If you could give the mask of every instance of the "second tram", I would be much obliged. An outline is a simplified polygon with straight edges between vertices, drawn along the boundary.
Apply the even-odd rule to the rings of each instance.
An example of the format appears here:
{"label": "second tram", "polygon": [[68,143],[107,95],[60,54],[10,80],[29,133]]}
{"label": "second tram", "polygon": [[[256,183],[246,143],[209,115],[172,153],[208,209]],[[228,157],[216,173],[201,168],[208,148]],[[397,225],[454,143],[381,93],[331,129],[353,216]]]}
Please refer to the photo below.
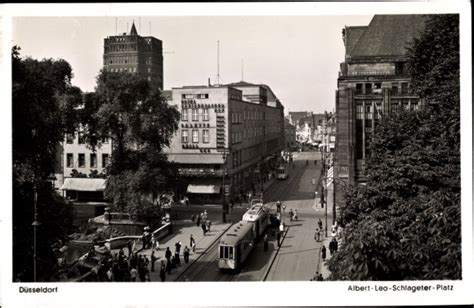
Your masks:
{"label": "second tram", "polygon": [[282,165],[278,167],[277,172],[277,178],[280,179],[287,179],[289,174],[289,170],[288,166],[290,165]]}
{"label": "second tram", "polygon": [[250,223],[253,225],[254,235],[254,239],[263,234],[268,224],[268,211],[262,203],[258,203],[258,204],[251,207],[243,216],[242,221]]}

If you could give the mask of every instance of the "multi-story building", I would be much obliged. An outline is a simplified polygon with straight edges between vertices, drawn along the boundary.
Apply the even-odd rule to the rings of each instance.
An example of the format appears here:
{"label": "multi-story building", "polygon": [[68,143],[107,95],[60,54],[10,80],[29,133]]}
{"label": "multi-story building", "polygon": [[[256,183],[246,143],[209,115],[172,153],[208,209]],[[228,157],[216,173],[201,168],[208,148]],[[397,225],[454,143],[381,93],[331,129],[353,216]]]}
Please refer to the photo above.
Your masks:
{"label": "multi-story building", "polygon": [[284,147],[286,151],[291,151],[296,149],[297,148],[296,137],[296,127],[292,124],[291,124],[289,119],[287,118],[289,117],[285,117],[284,121],[285,141]]}
{"label": "multi-story building", "polygon": [[181,114],[179,128],[166,152],[170,160],[178,163],[181,182],[177,189],[177,197],[180,198],[185,195],[194,203],[222,203],[224,189],[227,201],[235,199],[242,193],[246,193],[251,190],[260,191],[262,183],[278,164],[284,143],[283,122],[283,107],[277,98],[270,102],[267,86],[247,84],[240,89],[230,85],[214,86],[187,86],[172,89],[172,104],[176,105]]}
{"label": "multi-story building", "polygon": [[366,159],[369,155],[369,144],[371,137],[383,115],[402,109],[415,110],[420,108],[421,100],[411,91],[410,77],[407,71],[407,46],[423,31],[426,16],[420,15],[375,15],[368,26],[356,27],[344,27],[343,32],[343,40],[345,47],[345,61],[341,63],[336,94],[337,133],[336,140],[336,151],[335,174],[341,180],[351,184],[362,183],[366,180]]}
{"label": "multi-story building", "polygon": [[117,36],[110,36],[104,39],[104,52],[103,57],[104,65],[104,69],[113,72],[124,72],[137,73],[138,75],[148,79],[152,84],[156,85],[163,90],[163,56],[162,41],[154,37],[142,37],[137,32],[133,23],[129,34],[125,33]]}

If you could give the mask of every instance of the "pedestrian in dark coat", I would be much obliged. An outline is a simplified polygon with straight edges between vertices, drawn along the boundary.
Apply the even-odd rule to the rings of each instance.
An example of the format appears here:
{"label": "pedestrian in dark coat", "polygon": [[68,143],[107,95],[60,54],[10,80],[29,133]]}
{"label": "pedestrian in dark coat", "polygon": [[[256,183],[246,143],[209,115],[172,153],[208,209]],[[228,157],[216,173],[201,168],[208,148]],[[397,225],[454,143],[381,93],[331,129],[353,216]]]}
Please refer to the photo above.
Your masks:
{"label": "pedestrian in dark coat", "polygon": [[171,274],[172,267],[172,263],[171,260],[168,260],[166,264],[166,271],[169,273],[167,274]]}
{"label": "pedestrian in dark coat", "polygon": [[171,261],[172,254],[168,246],[165,253],[165,257],[169,263],[170,259]]}
{"label": "pedestrian in dark coat", "polygon": [[265,234],[264,239],[264,251],[267,251],[268,249],[268,236],[269,235]]}
{"label": "pedestrian in dark coat", "polygon": [[180,264],[180,255],[178,251],[176,251],[175,254],[174,258],[175,258],[176,265],[179,266]]}
{"label": "pedestrian in dark coat", "polygon": [[321,228],[321,231],[323,227],[323,223],[321,219],[318,220],[318,226],[320,230]]}
{"label": "pedestrian in dark coat", "polygon": [[151,258],[151,272],[154,272],[155,267],[155,263],[157,260],[156,255],[155,257],[154,251],[152,251]]}
{"label": "pedestrian in dark coat", "polygon": [[162,282],[165,282],[166,274],[166,269],[164,261],[162,261],[160,269],[160,278]]}
{"label": "pedestrian in dark coat", "polygon": [[203,235],[205,236],[206,235],[206,231],[207,227],[206,228],[206,223],[203,221],[201,225],[201,227],[203,231]]}
{"label": "pedestrian in dark coat", "polygon": [[187,246],[185,246],[183,256],[185,263],[188,263],[189,261],[190,250],[189,249]]}
{"label": "pedestrian in dark coat", "polygon": [[178,253],[180,253],[181,244],[182,243],[178,241],[178,242],[175,243],[176,253],[180,254]]}
{"label": "pedestrian in dark coat", "polygon": [[326,248],[323,244],[321,251],[321,255],[323,260],[327,259],[326,258]]}
{"label": "pedestrian in dark coat", "polygon": [[128,255],[129,259],[131,257],[132,251],[132,243],[130,239],[127,243]]}

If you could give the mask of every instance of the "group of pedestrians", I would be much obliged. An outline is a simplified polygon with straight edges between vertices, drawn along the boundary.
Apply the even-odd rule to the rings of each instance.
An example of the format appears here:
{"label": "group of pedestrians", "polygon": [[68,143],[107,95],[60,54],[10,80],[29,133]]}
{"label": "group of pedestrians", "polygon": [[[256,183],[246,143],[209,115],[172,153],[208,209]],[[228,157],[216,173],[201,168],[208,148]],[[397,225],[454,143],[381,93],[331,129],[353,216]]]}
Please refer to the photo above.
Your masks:
{"label": "group of pedestrians", "polygon": [[201,227],[203,231],[203,233],[204,237],[207,233],[211,231],[211,226],[212,224],[210,219],[208,219],[207,209],[205,211],[197,215],[197,219],[193,214],[192,217],[192,221],[196,220],[196,225]]}
{"label": "group of pedestrians", "polygon": [[121,248],[118,253],[112,255],[109,250],[101,257],[97,266],[91,271],[92,275],[89,279],[97,281],[122,282],[130,281],[134,282],[139,281],[143,282],[150,281],[150,264],[153,271],[154,267],[151,263],[149,258],[135,253],[131,253],[126,257],[124,250]]}

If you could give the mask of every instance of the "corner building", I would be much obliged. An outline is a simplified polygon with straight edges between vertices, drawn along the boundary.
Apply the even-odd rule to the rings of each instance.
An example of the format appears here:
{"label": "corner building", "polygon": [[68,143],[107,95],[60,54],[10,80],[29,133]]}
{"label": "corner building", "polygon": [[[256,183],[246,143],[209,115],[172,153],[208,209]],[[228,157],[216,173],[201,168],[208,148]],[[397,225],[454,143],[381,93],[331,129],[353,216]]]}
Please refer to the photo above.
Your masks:
{"label": "corner building", "polygon": [[[345,62],[341,63],[336,94],[336,107],[337,123],[335,171],[335,176],[344,182],[354,185],[366,182],[367,157],[370,155],[368,147],[372,135],[377,129],[377,125],[383,116],[402,109],[416,110],[422,107],[422,103],[412,91],[411,86],[411,79],[407,70],[407,47],[424,29],[427,15],[375,15],[368,26],[354,27],[345,27],[342,32],[345,49]],[[337,189],[337,204],[341,199],[343,192]],[[336,180],[335,185],[340,187]]]}
{"label": "corner building", "polygon": [[170,160],[176,162],[179,166],[180,183],[177,188],[177,197],[181,198],[186,194],[192,203],[210,203],[219,204],[223,202],[223,191],[225,191],[225,202],[236,200],[239,196],[253,190],[257,192],[261,190],[262,184],[278,165],[284,145],[283,106],[266,85],[254,85],[246,83],[239,89],[237,85],[207,86],[188,86],[172,89],[172,104],[176,105],[181,114],[179,128],[166,152]]}
{"label": "corner building", "polygon": [[135,73],[151,82],[153,85],[157,85],[161,89],[163,89],[163,56],[162,41],[152,36],[146,37],[139,36],[133,23],[129,34],[125,33],[117,36],[110,36],[104,39],[104,52],[103,57],[104,65],[104,69],[111,72],[124,72]]}

